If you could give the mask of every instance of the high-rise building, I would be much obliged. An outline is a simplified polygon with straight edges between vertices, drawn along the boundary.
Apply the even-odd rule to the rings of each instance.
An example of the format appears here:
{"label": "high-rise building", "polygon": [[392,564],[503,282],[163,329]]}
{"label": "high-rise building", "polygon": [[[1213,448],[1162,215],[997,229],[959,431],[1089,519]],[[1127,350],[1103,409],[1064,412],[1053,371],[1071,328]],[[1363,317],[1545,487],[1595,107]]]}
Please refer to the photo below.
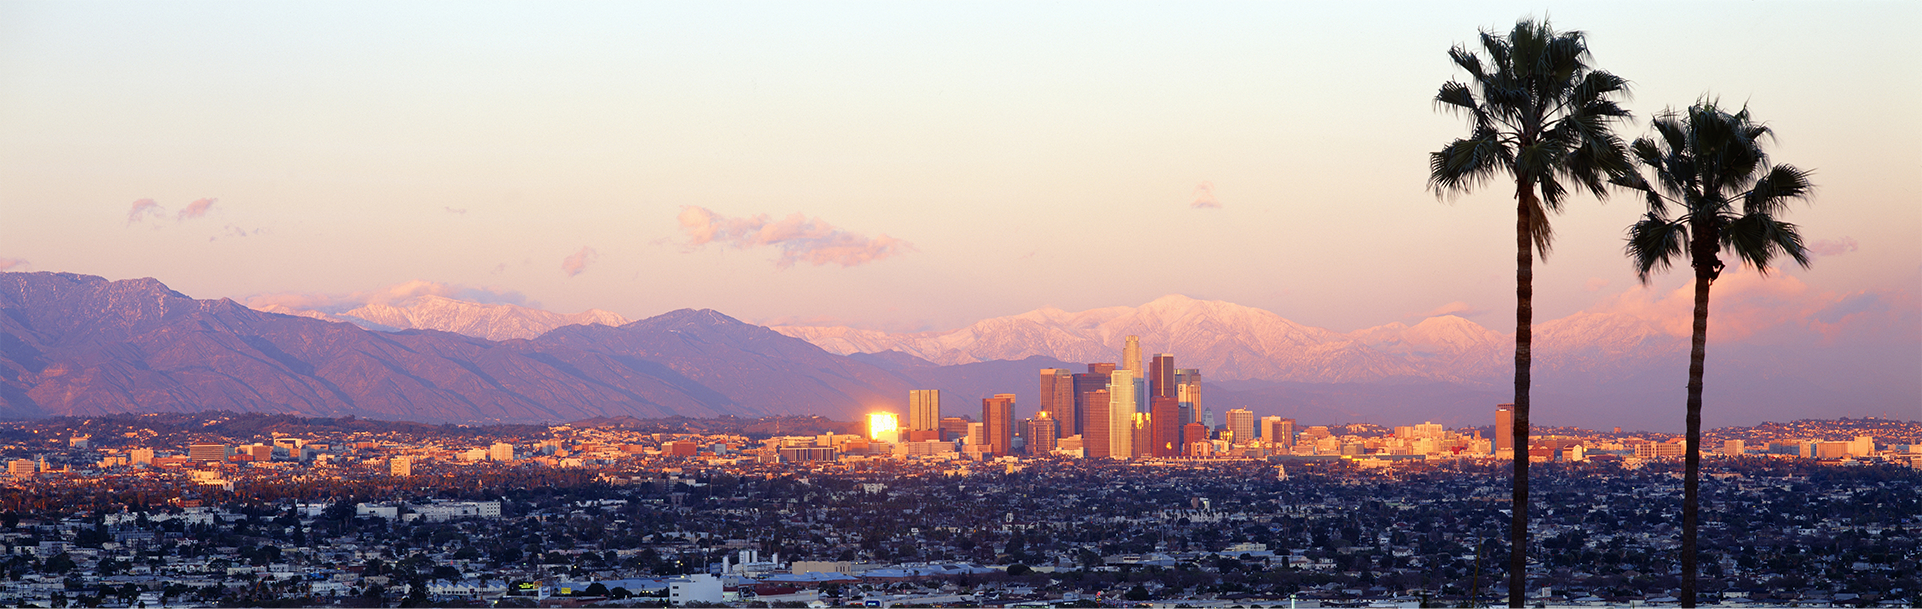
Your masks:
{"label": "high-rise building", "polygon": [[968,427],[966,444],[970,447],[981,447],[974,449],[978,452],[992,452],[990,442],[988,438],[985,424],[981,422],[969,422]]}
{"label": "high-rise building", "polygon": [[1510,451],[1514,450],[1513,404],[1498,404],[1497,408],[1494,435],[1494,449],[1498,455],[1503,451]]}
{"label": "high-rise building", "polygon": [[1277,416],[1262,417],[1261,434],[1264,440],[1275,446],[1285,448],[1291,448],[1294,443],[1294,434],[1295,420],[1291,418],[1285,418]]}
{"label": "high-rise building", "polygon": [[8,462],[8,472],[10,476],[17,478],[33,477],[37,475],[37,465],[35,461],[27,459],[17,459]]}
{"label": "high-rise building", "polygon": [[937,389],[909,390],[909,431],[916,431],[938,430],[941,418],[940,407],[940,391]]}
{"label": "high-rise building", "polygon": [[1048,412],[1057,430],[1057,437],[1072,435],[1076,426],[1075,397],[1075,376],[1071,371],[1064,369],[1047,368],[1040,370],[1040,380],[1038,412]]}
{"label": "high-rise building", "polygon": [[1109,456],[1121,459],[1133,458],[1134,439],[1133,435],[1134,421],[1134,414],[1140,410],[1140,404],[1136,400],[1138,395],[1137,388],[1139,377],[1135,376],[1135,371],[1118,369],[1111,374],[1108,388],[1109,398]]}
{"label": "high-rise building", "polygon": [[1155,354],[1150,363],[1148,373],[1150,397],[1159,397],[1178,398],[1178,384],[1173,354]]}
{"label": "high-rise building", "polygon": [[405,456],[398,456],[390,459],[390,475],[397,477],[411,477],[411,457]]}
{"label": "high-rise building", "polygon": [[515,458],[515,448],[513,444],[509,443],[495,443],[490,446],[488,454],[490,460],[497,461],[513,461]]}
{"label": "high-rise building", "polygon": [[1145,378],[1142,362],[1139,337],[1134,335],[1128,335],[1126,339],[1121,367],[1134,373],[1135,378]]}
{"label": "high-rise building", "polygon": [[1083,412],[1085,420],[1083,438],[1083,446],[1086,458],[1105,458],[1111,455],[1110,428],[1110,394],[1105,388],[1083,394],[1084,404]]}
{"label": "high-rise building", "polygon": [[1202,375],[1200,369],[1175,369],[1176,396],[1182,404],[1183,418],[1182,425],[1197,421],[1201,406]]}
{"label": "high-rise building", "polygon": [[940,421],[939,429],[941,434],[939,439],[943,441],[953,441],[966,437],[969,432],[969,420],[961,417],[943,417]]}
{"label": "high-rise building", "polygon": [[1153,428],[1152,438],[1152,455],[1158,457],[1169,457],[1178,456],[1182,453],[1181,448],[1179,413],[1179,403],[1175,397],[1152,397],[1151,420]]}
{"label": "high-rise building", "polygon": [[1138,412],[1132,414],[1132,424],[1131,435],[1132,443],[1130,453],[1132,458],[1148,458],[1154,455],[1153,427],[1150,413]]}
{"label": "high-rise building", "polygon": [[130,450],[129,455],[131,463],[138,465],[151,465],[154,458],[154,450],[150,448],[139,448]]}
{"label": "high-rise building", "polygon": [[1076,411],[1072,428],[1068,428],[1064,420],[1061,433],[1065,436],[1070,435],[1085,435],[1091,415],[1087,413],[1085,395],[1096,390],[1106,390],[1110,376],[1116,366],[1111,363],[1089,363],[1087,373],[1072,375],[1074,407]]}
{"label": "high-rise building", "polygon": [[1249,409],[1230,409],[1227,413],[1227,422],[1235,444],[1241,444],[1256,438],[1255,414]]}
{"label": "high-rise building", "polygon": [[998,456],[1011,454],[1013,445],[1014,418],[1013,414],[1016,398],[1015,394],[999,394],[982,400],[983,418],[986,436],[985,440],[991,447],[991,452]]}
{"label": "high-rise building", "polygon": [[1216,421],[1213,413],[1211,409],[1203,409],[1200,419],[1205,428],[1211,431],[1217,429]]}
{"label": "high-rise building", "polygon": [[1194,444],[1208,440],[1208,430],[1200,423],[1189,423],[1183,427],[1182,433],[1183,449],[1182,454],[1192,456],[1196,454],[1194,448]]}
{"label": "high-rise building", "polygon": [[227,445],[221,444],[191,444],[188,450],[189,459],[193,461],[225,461],[229,455]]}
{"label": "high-rise building", "polygon": [[1037,411],[1034,418],[1028,420],[1027,447],[1028,454],[1034,456],[1044,456],[1052,453],[1057,446],[1058,429],[1057,422],[1048,410]]}

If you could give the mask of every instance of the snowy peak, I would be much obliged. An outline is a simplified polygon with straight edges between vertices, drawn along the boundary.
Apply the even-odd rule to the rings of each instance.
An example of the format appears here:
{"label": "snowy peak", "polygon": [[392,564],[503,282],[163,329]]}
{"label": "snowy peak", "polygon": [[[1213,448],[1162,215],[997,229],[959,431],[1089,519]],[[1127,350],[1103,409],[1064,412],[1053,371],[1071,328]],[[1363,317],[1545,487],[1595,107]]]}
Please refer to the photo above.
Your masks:
{"label": "snowy peak", "polygon": [[620,326],[630,321],[615,313],[597,309],[567,315],[511,304],[470,302],[433,295],[423,295],[392,304],[372,303],[338,314],[292,309],[275,304],[260,308],[266,312],[293,315],[338,322],[352,323],[372,330],[389,331],[412,329],[438,330],[493,340],[530,339],[562,326],[592,324]]}

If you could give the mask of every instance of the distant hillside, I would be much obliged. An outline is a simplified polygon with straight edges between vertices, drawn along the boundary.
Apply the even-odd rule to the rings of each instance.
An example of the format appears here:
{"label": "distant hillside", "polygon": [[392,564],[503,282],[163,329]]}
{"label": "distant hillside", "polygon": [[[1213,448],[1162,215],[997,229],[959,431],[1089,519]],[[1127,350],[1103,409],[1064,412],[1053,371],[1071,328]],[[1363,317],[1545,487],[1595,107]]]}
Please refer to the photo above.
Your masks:
{"label": "distant hillside", "polygon": [[223,410],[464,423],[562,421],[625,415],[638,417],[803,414],[852,419],[876,405],[903,399],[910,383],[892,373],[712,311],[680,310],[617,328],[601,325],[566,325],[536,339],[499,342],[436,331],[374,332],[349,324],[255,311],[228,300],[193,300],[152,279],[109,281],[95,276],[43,273],[0,273],[0,417]]}

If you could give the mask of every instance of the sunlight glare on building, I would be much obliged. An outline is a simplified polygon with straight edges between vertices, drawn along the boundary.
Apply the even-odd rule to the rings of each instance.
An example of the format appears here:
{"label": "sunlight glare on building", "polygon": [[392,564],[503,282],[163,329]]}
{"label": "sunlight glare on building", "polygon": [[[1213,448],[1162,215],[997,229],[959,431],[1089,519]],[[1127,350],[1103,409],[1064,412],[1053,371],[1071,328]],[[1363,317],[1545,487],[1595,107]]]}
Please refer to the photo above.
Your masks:
{"label": "sunlight glare on building", "polygon": [[898,418],[894,413],[879,412],[868,415],[870,440],[892,443],[899,443]]}

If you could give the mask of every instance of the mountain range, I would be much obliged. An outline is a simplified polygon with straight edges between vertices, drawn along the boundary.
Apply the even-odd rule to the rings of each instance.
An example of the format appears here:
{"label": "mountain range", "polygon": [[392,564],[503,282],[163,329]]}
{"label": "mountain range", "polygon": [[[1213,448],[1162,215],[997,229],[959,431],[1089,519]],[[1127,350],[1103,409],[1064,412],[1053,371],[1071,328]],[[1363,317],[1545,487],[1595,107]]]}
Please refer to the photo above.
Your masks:
{"label": "mountain range", "polygon": [[[0,272],[0,416],[21,417],[219,409],[459,423],[568,421],[596,417],[823,415],[849,421],[872,410],[901,410],[908,388],[942,388],[946,413],[972,413],[979,397],[1014,392],[1020,413],[1033,412],[1037,369],[1117,361],[1127,336],[1140,336],[1144,354],[1173,353],[1179,367],[1204,370],[1203,406],[1217,413],[1236,407],[1301,419],[1305,424],[1345,422],[1487,424],[1494,403],[1508,401],[1512,337],[1450,315],[1342,332],[1302,325],[1263,309],[1170,295],[1136,307],[1110,307],[1078,312],[1042,309],[943,332],[887,333],[843,327],[756,326],[711,310],[679,310],[634,322],[598,309],[568,316],[526,307],[425,296],[333,314],[189,298],[152,279],[113,281],[81,274]],[[1685,374],[1686,339],[1633,315],[1586,312],[1536,325],[1536,418],[1546,424],[1672,430]],[[1867,373],[1839,367],[1832,347],[1804,346],[1789,351],[1740,343],[1715,346],[1707,415],[1711,424],[1842,414],[1901,414],[1917,404],[1908,387],[1881,377],[1901,374],[1899,353],[1887,371]]]}
{"label": "mountain range", "polygon": [[429,329],[456,333],[495,341],[535,338],[553,329],[569,325],[596,324],[610,326],[623,326],[630,321],[616,313],[594,309],[570,315],[559,314],[540,309],[509,304],[468,302],[436,295],[421,295],[395,303],[369,303],[338,314],[312,310],[297,310],[277,303],[259,307],[260,311],[302,316],[329,321],[351,323],[371,330],[392,331],[411,329]]}

